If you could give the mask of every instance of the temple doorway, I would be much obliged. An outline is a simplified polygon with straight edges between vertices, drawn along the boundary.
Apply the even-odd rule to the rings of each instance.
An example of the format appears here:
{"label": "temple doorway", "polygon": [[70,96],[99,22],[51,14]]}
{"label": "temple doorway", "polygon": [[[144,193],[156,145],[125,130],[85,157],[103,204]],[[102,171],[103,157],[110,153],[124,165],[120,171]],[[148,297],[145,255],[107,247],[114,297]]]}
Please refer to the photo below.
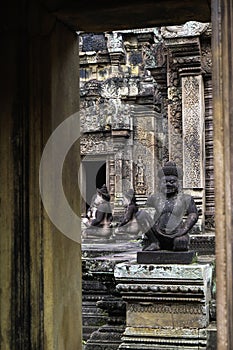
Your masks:
{"label": "temple doorway", "polygon": [[83,166],[83,184],[85,184],[85,187],[83,189],[83,198],[84,202],[82,206],[83,215],[84,214],[85,214],[90,206],[92,199],[96,192],[96,188],[100,188],[103,184],[106,184],[106,160],[104,159],[99,159],[97,160],[85,160],[82,162]]}

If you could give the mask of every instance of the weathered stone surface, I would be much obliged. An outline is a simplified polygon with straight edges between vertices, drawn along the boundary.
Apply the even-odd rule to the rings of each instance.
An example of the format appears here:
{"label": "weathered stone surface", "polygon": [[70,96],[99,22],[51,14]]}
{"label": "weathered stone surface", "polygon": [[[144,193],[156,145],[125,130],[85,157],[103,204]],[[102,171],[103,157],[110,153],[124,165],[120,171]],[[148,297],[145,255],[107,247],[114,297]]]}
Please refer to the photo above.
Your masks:
{"label": "weathered stone surface", "polygon": [[199,234],[190,234],[190,241],[189,246],[190,250],[194,250],[198,255],[213,255],[214,257],[215,251],[215,235],[214,233],[211,233],[203,235]]}
{"label": "weathered stone surface", "polygon": [[192,302],[190,299],[186,301],[179,302],[178,297],[176,302],[175,299],[171,302],[163,300],[162,302],[157,301],[155,302],[142,302],[141,300],[138,305],[138,302],[130,303],[127,308],[127,325],[133,327],[138,327],[142,328],[146,327],[159,328],[203,328],[207,326],[209,317],[208,316],[209,309],[207,305],[204,305],[195,301]]}
{"label": "weathered stone surface", "polygon": [[[106,162],[106,179],[117,219],[121,216],[122,195],[128,188],[134,187],[139,205],[144,205],[149,195],[154,192],[157,186],[156,169],[169,159],[173,159],[184,171],[184,191],[193,196],[199,210],[199,220],[193,229],[193,233],[202,232],[205,224],[210,228],[214,228],[213,144],[213,120],[211,107],[212,102],[211,77],[211,53],[210,38],[211,28],[209,24],[190,21],[182,25],[133,30],[122,30],[97,34],[80,33],[80,83],[81,87],[80,114],[81,130],[83,134],[80,139],[81,153],[84,158],[92,157],[92,159],[102,157]],[[141,182],[137,177],[137,169],[140,158],[144,160],[140,166],[143,173]],[[83,185],[89,187],[88,181],[85,182],[85,168],[82,173]],[[81,214],[85,215],[86,205],[83,200]],[[205,221],[205,205],[208,212]]]}
{"label": "weathered stone surface", "polygon": [[107,242],[104,244],[91,242],[92,244],[82,244],[83,268],[82,272],[83,281],[82,285],[83,289],[83,301],[82,305],[83,319],[83,340],[88,341],[85,350],[104,349],[117,349],[121,342],[121,336],[125,327],[125,307],[122,303],[122,299],[119,298],[119,292],[115,289],[114,268],[117,262],[136,260],[136,252],[139,248],[138,243],[134,242],[114,243]]}
{"label": "weathered stone surface", "polygon": [[163,251],[143,251],[137,253],[137,263],[142,264],[190,264],[192,261],[195,255],[194,251],[181,252]]}
{"label": "weathered stone surface", "polygon": [[89,338],[85,347],[85,350],[103,349],[104,350],[117,350],[121,342],[121,338],[125,328],[125,304],[122,299],[116,296],[113,297],[109,296],[107,298],[103,299],[97,303],[97,306],[105,310],[108,314],[108,318],[106,324],[105,324],[97,330],[91,334],[90,338]]}
{"label": "weathered stone surface", "polygon": [[212,267],[208,264],[197,264],[183,265],[181,264],[171,265],[139,264],[133,263],[122,263],[116,265],[114,272],[117,283],[117,290],[121,293],[122,297],[126,302],[126,323],[127,327],[122,339],[123,341],[119,349],[160,349],[164,348],[169,349],[177,349],[180,345],[184,349],[206,349],[207,343],[207,328],[210,322],[209,309],[209,305],[211,298],[212,272]]}
{"label": "weathered stone surface", "polygon": [[212,327],[210,330],[202,329],[183,329],[179,328],[169,329],[154,329],[145,327],[140,329],[127,327],[122,338],[122,343],[119,348],[121,350],[140,350],[144,349],[153,350],[159,350],[163,349],[172,350],[199,350],[203,349],[207,350],[216,350],[216,341],[214,344],[214,334],[216,334],[216,328]]}
{"label": "weathered stone surface", "polygon": [[163,265],[165,266],[157,265],[145,265],[133,263],[121,263],[116,265],[114,272],[115,277],[118,281],[126,278],[138,280],[149,278],[151,280],[157,280],[161,279],[187,281],[206,281],[211,279],[212,272],[209,265],[200,265],[196,264],[188,265],[178,265],[180,264],[172,265]]}

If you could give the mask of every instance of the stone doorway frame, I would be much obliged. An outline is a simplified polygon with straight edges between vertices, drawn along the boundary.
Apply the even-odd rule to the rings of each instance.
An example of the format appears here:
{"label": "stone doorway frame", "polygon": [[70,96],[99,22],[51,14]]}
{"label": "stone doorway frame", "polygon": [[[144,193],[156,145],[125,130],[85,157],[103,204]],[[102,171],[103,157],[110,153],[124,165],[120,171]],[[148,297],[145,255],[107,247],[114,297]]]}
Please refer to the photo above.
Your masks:
{"label": "stone doorway frame", "polygon": [[[16,12],[3,12],[2,22],[4,43],[2,64],[5,81],[10,83],[4,94],[4,114],[1,119],[3,132],[1,140],[1,174],[3,181],[2,199],[7,199],[1,208],[2,230],[1,237],[2,249],[1,280],[3,289],[1,306],[4,310],[1,314],[2,327],[1,340],[6,349],[10,348],[11,337],[15,338],[24,326],[23,322],[19,325],[16,312],[23,314],[21,307],[26,302],[31,304],[30,324],[21,335],[21,346],[28,343],[27,337],[31,337],[34,348],[53,348],[58,342],[61,350],[68,347],[73,337],[68,334],[78,337],[76,325],[80,325],[81,301],[80,285],[81,275],[77,277],[77,269],[80,269],[80,255],[76,256],[80,247],[65,239],[52,225],[47,217],[42,216],[41,204],[38,192],[38,166],[43,146],[53,129],[68,115],[76,111],[76,104],[72,105],[71,96],[67,92],[77,95],[77,86],[63,86],[62,91],[53,89],[52,86],[59,86],[58,79],[61,75],[61,69],[66,78],[69,73],[71,82],[76,72],[76,44],[74,32],[77,27],[71,25],[67,11],[59,17],[57,1],[42,1],[47,5],[42,8],[35,0],[30,8],[13,0],[8,8],[16,8]],[[233,160],[231,156],[233,149],[233,110],[231,104],[233,100],[233,59],[232,55],[233,31],[233,7],[232,0],[212,0],[213,46],[213,55],[214,140],[216,179],[215,183],[216,203],[216,249],[218,350],[233,350],[233,260],[232,256],[233,242]],[[131,2],[113,1],[114,10],[107,9],[100,17],[96,12],[94,24],[88,15],[91,7],[77,1],[76,21],[83,24],[81,29],[87,31],[95,27],[98,31],[113,30],[115,25],[121,22],[122,29],[130,23],[131,29],[137,23],[142,23],[142,16],[139,10],[135,19],[128,9],[138,9],[141,2],[136,0]],[[168,1],[147,1],[141,9],[145,15],[147,8],[154,6],[160,9],[157,13],[164,15],[164,23],[168,23],[169,11],[160,11],[175,4],[176,9],[170,18],[169,26],[186,18],[184,12],[191,14],[193,10],[197,20],[205,20],[209,15],[203,17],[203,12],[197,7],[207,2],[186,0]],[[16,261],[14,255],[14,240],[19,231],[14,225],[14,214],[21,214],[13,195],[14,191],[22,200],[24,195],[30,197],[30,208],[25,208],[25,217],[20,216],[20,225],[28,231],[25,239],[20,241],[18,256],[23,261]],[[22,165],[18,160],[17,140],[20,140],[20,153],[29,173],[29,188],[17,188],[18,183],[16,163],[22,171]],[[20,277],[25,284],[25,273],[30,269],[31,294],[13,283],[12,276]],[[62,266],[65,273],[73,271],[71,288],[67,291],[61,276],[56,270]],[[63,256],[64,262],[63,266],[60,251],[73,251],[77,264]],[[158,19],[150,23],[151,13],[157,15],[155,11],[151,11],[145,18],[144,25],[159,25]],[[30,141],[25,132],[24,125],[17,125],[18,121],[22,124],[22,116],[25,116],[25,124],[30,126]],[[101,11],[108,2],[92,1],[92,5]],[[128,11],[121,18],[119,14],[123,3],[127,4]],[[77,313],[74,318],[72,288],[77,302]],[[66,6],[74,18],[73,2],[66,1]],[[30,268],[24,259],[26,253],[30,254],[31,262]],[[115,15],[112,27],[109,18],[109,11]],[[49,232],[55,233],[57,240],[50,239]],[[16,131],[15,138],[11,140],[13,127]],[[69,312],[63,313],[59,312],[64,306]],[[69,329],[71,324],[73,316],[75,328]],[[30,162],[25,159],[29,152]],[[54,105],[54,101],[59,101],[59,106]],[[30,229],[26,224],[30,218]],[[77,339],[76,343],[81,344],[81,339]],[[28,11],[30,15],[30,23],[28,23]],[[20,99],[16,99],[19,89]],[[53,4],[54,10],[48,7]],[[17,304],[12,306],[14,299]],[[10,19],[10,25],[5,21]],[[62,119],[57,120],[60,114]],[[177,11],[177,5],[181,11]]]}
{"label": "stone doorway frame", "polygon": [[213,99],[214,121],[214,147],[215,183],[216,223],[216,261],[217,283],[217,330],[218,338],[217,342],[219,350],[229,349],[233,349],[233,335],[231,331],[233,328],[233,225],[233,159],[229,156],[233,150],[233,139],[229,137],[233,134],[233,109],[230,102],[233,101],[233,88],[231,83],[233,80],[233,59],[231,55],[233,43],[233,5],[231,0],[211,0],[211,16],[213,27],[212,41],[213,63]]}
{"label": "stone doorway frame", "polygon": [[[96,176],[95,181],[97,181],[97,176],[104,165],[105,167],[105,180],[102,184],[103,186],[104,182],[107,186],[108,189],[109,187],[109,183],[106,183],[108,168],[108,158],[104,156],[85,156],[81,161],[81,175],[80,184],[84,184],[84,188],[82,188],[82,196],[81,201],[82,199],[81,208],[81,214],[84,215],[84,206],[85,208],[87,204],[89,207],[91,203],[89,197],[87,194],[88,189],[87,188],[88,184],[87,183],[88,180],[86,174],[86,167],[85,163],[89,163],[93,162],[97,165],[101,165],[100,167],[96,167],[95,166],[95,171],[98,168],[98,171],[93,173],[93,181],[94,179],[95,174]],[[95,190],[93,190],[92,196],[96,195],[95,194]],[[100,187],[102,186],[98,186],[96,187]]]}
{"label": "stone doorway frame", "polygon": [[232,85],[233,73],[232,43],[233,37],[233,5],[231,0],[212,0],[212,23],[213,27],[212,38],[213,68],[213,100],[214,122],[214,150],[215,182],[215,196],[216,212],[215,216],[216,232],[216,264],[217,286],[217,341],[218,349],[233,349],[233,335],[231,330],[233,329],[233,222],[233,161],[231,155],[233,148],[232,138],[233,126],[233,110],[231,104],[233,100],[233,89]]}

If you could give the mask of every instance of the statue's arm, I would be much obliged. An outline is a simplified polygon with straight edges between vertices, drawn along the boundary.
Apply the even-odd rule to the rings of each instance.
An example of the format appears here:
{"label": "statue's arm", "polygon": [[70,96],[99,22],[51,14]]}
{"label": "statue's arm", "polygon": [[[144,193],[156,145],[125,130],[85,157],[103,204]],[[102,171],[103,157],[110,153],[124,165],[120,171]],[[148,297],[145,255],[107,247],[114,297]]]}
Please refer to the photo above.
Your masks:
{"label": "statue's arm", "polygon": [[186,198],[187,206],[187,216],[178,229],[179,236],[181,236],[187,234],[193,226],[194,226],[198,219],[198,211],[195,203],[193,198],[191,196]]}

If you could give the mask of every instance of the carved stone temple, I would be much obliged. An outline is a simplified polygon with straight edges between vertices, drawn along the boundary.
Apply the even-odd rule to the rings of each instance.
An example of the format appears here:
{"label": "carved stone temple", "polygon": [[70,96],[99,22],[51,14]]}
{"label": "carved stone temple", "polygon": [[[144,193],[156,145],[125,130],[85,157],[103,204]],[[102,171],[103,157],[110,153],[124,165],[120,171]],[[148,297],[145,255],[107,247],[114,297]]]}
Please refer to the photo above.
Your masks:
{"label": "carved stone temple", "polygon": [[135,252],[142,249],[139,242],[102,241],[83,242],[83,338],[86,342],[85,350],[168,349],[214,349],[216,329],[212,324],[215,320],[214,271],[213,267],[215,243],[214,234],[214,217],[215,213],[214,190],[213,142],[211,24],[191,21],[179,26],[162,27],[119,31],[103,33],[79,33],[80,65],[80,95],[81,133],[80,144],[82,161],[80,172],[82,195],[82,217],[86,214],[96,190],[105,183],[110,193],[114,220],[118,221],[123,212],[123,194],[130,189],[134,189],[139,207],[143,208],[148,197],[156,191],[158,182],[157,171],[166,161],[173,160],[183,171],[183,190],[194,198],[199,212],[199,218],[190,235],[190,247],[199,257],[198,264],[161,266],[137,264]]}
{"label": "carved stone temple", "polygon": [[214,227],[214,189],[213,142],[211,51],[211,25],[192,21],[180,26],[118,31],[105,33],[80,33],[81,129],[81,144],[82,166],[81,170],[82,198],[82,214],[85,214],[96,188],[106,184],[109,190],[114,216],[118,217],[122,210],[122,194],[130,188],[134,188],[138,204],[143,206],[148,196],[155,191],[157,184],[157,169],[166,161],[172,158],[183,170],[183,190],[192,195],[199,209],[199,221],[194,230],[203,232]]}

